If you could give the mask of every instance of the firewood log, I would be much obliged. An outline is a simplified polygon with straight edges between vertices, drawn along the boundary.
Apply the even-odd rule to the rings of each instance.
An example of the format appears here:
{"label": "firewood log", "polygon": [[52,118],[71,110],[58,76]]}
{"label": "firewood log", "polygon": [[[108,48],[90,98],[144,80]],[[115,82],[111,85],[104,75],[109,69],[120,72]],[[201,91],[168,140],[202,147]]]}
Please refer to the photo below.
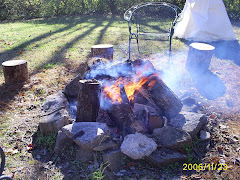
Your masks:
{"label": "firewood log", "polygon": [[98,96],[100,92],[100,83],[96,80],[81,80],[80,79],[79,84],[78,103],[76,119],[76,122],[89,122],[96,121],[98,114],[100,104]]}
{"label": "firewood log", "polygon": [[112,104],[111,108],[107,110],[107,112],[110,118],[115,125],[115,126],[119,128],[120,131],[122,131],[123,135],[124,136],[128,134],[132,133],[132,130],[130,126],[134,121],[136,121],[135,117],[132,111],[131,106],[127,103],[115,103],[117,104]]}
{"label": "firewood log", "polygon": [[146,105],[135,103],[134,106],[133,112],[137,119],[137,121],[139,121],[143,124],[144,124],[147,130],[145,131],[151,133],[152,133],[155,128],[159,128],[163,127],[164,123],[162,122],[164,122],[162,117],[155,108]]}
{"label": "firewood log", "polygon": [[208,44],[202,43],[191,43],[189,47],[189,50],[187,59],[186,64],[186,68],[189,72],[198,73],[202,73],[208,70],[208,69],[210,65],[212,56],[215,48],[212,46]]}
{"label": "firewood log", "polygon": [[108,59],[113,60],[113,45],[107,44],[98,44],[100,45],[95,45],[91,47],[92,58],[93,57],[102,57]]}
{"label": "firewood log", "polygon": [[154,81],[155,81],[155,83],[152,87],[148,89],[149,93],[151,96],[151,98],[157,106],[158,108],[162,110],[163,114],[163,116],[168,117],[166,118],[170,119],[176,116],[181,110],[183,105],[181,101],[174,93],[171,89],[167,87],[165,83],[157,76],[154,76],[149,79],[149,82]]}
{"label": "firewood log", "polygon": [[29,75],[28,74],[27,61],[23,60],[9,60],[11,61],[6,61],[2,63],[3,70],[5,79],[5,83],[8,84],[13,84],[11,85],[18,83],[22,83],[28,80]]}

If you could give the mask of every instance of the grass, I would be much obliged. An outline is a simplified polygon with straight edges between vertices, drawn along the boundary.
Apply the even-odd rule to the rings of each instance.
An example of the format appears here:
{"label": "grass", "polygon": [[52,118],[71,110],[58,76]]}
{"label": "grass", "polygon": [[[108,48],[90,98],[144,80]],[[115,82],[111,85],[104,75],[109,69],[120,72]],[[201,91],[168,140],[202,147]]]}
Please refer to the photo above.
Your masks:
{"label": "grass", "polygon": [[[51,168],[44,168],[49,161],[60,162],[59,158],[54,156],[49,152],[45,153],[45,149],[52,146],[53,141],[50,137],[45,138],[37,133],[40,109],[45,97],[63,89],[67,83],[79,73],[84,73],[86,69],[86,61],[89,59],[91,46],[97,44],[114,44],[114,59],[128,59],[128,33],[127,22],[118,17],[106,16],[86,16],[84,17],[68,17],[45,19],[39,19],[11,22],[3,22],[0,26],[0,62],[13,59],[24,59],[28,61],[30,79],[22,86],[17,87],[5,86],[2,69],[0,66],[0,144],[5,152],[11,152],[16,148],[18,153],[7,153],[6,160],[5,174],[12,176],[16,179],[57,179],[68,178],[68,173],[63,169],[69,169],[69,160],[64,159],[62,163],[64,167],[57,167],[57,163],[52,165]],[[140,46],[143,56],[153,53],[159,53],[166,54],[167,47],[166,44],[158,41],[140,41]],[[182,41],[173,39],[173,52],[187,50],[188,46]],[[32,151],[28,151],[28,145],[33,143],[33,137],[37,134],[38,147]],[[240,38],[239,22],[236,22],[234,28],[237,37]],[[135,40],[133,40],[133,58],[138,57]],[[101,177],[105,165],[95,173],[97,177]],[[84,171],[81,164],[74,162],[77,170]],[[78,177],[79,171],[72,176]],[[73,154],[71,150],[68,154]],[[39,154],[40,159],[36,158]]]}
{"label": "grass", "polygon": [[104,170],[110,165],[109,162],[105,162],[107,163],[101,163],[99,167],[96,171],[93,172],[92,177],[93,179],[100,180],[104,179],[105,175],[104,174]]}
{"label": "grass", "polygon": [[53,145],[55,144],[56,140],[57,133],[53,133],[49,135],[43,135],[40,133],[39,132],[36,139],[36,143],[38,146],[42,146],[46,147],[49,151],[52,151],[53,149]]}

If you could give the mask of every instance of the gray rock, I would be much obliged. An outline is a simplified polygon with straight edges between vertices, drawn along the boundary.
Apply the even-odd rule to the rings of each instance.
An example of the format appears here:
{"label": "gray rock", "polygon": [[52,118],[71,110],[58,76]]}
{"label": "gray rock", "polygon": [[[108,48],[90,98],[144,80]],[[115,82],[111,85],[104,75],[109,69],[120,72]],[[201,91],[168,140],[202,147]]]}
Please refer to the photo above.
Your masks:
{"label": "gray rock", "polygon": [[203,114],[191,112],[188,112],[182,111],[179,115],[169,120],[168,123],[169,126],[175,127],[184,131],[188,132],[191,136],[192,138],[197,135],[197,134],[201,129],[204,124],[206,124],[207,120],[207,117]]}
{"label": "gray rock", "polygon": [[103,154],[103,161],[107,166],[109,163],[108,169],[109,169],[113,172],[117,171],[122,168],[122,163],[121,163],[125,156],[120,150],[116,150],[114,151],[113,151]]}
{"label": "gray rock", "polygon": [[73,139],[73,141],[79,145],[81,147],[86,150],[91,150],[95,147],[98,146],[107,139],[108,136],[109,138],[109,133],[110,133],[109,129],[105,123],[91,122],[76,122],[78,123],[70,124],[62,128],[63,132],[69,137]]}
{"label": "gray rock", "polygon": [[100,144],[100,145],[93,148],[94,151],[103,151],[109,149],[118,147],[118,144],[114,142],[112,140],[108,142],[104,142]]}
{"label": "gray rock", "polygon": [[74,144],[73,140],[70,138],[64,133],[60,130],[59,129],[58,134],[56,140],[54,151],[56,154],[57,152],[57,154],[62,152],[66,146],[73,146]]}
{"label": "gray rock", "polygon": [[165,127],[154,129],[153,134],[157,141],[157,144],[163,147],[174,149],[176,149],[183,145],[188,144],[192,142],[192,139],[190,135],[186,132],[176,128],[168,126],[165,126]]}
{"label": "gray rock", "polygon": [[156,150],[157,149],[157,145],[154,140],[140,133],[136,133],[134,134],[130,134],[126,136],[125,137],[123,142],[121,146],[121,151],[133,159],[141,159],[146,156],[150,156],[152,152]]}
{"label": "gray rock", "polygon": [[41,117],[39,121],[39,125],[41,133],[44,134],[48,134],[57,132],[62,129],[61,128],[70,123],[71,123],[71,119],[69,114],[67,110],[65,109],[60,109],[60,110],[48,115],[44,116]]}
{"label": "gray rock", "polygon": [[200,111],[201,105],[196,102],[196,100],[190,97],[186,97],[182,99],[183,106],[182,111],[191,112],[200,113]]}
{"label": "gray rock", "polygon": [[203,141],[211,139],[210,138],[210,133],[206,131],[202,130],[200,132],[200,139]]}
{"label": "gray rock", "polygon": [[76,151],[76,158],[74,158],[78,161],[84,162],[88,162],[94,160],[94,153],[93,151],[89,151],[84,149],[80,147],[78,147],[78,149]]}
{"label": "gray rock", "polygon": [[179,152],[168,149],[159,149],[155,151],[148,157],[144,159],[152,164],[164,166],[169,165],[169,164],[178,162],[185,161],[187,157],[185,154],[179,153]]}
{"label": "gray rock", "polygon": [[78,74],[74,79],[67,84],[65,88],[63,93],[68,97],[72,98],[76,98],[78,96],[79,88],[79,84],[78,84],[80,79],[82,79],[82,78],[81,74]]}
{"label": "gray rock", "polygon": [[47,97],[45,102],[42,106],[41,108],[42,112],[42,116],[46,115],[51,114],[59,110],[64,108],[68,108],[69,106],[68,101],[64,94],[60,91],[56,93]]}
{"label": "gray rock", "polygon": [[185,97],[181,100],[184,105],[191,106],[195,104],[196,104],[196,100],[188,96],[189,97]]}

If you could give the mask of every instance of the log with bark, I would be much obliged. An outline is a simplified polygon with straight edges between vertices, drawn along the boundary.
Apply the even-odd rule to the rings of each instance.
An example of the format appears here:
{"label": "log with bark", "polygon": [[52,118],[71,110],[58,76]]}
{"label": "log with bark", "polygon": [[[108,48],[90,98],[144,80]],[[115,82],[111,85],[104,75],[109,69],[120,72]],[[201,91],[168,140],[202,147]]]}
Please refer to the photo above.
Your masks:
{"label": "log with bark", "polygon": [[136,121],[135,117],[131,109],[131,106],[127,103],[115,103],[117,104],[112,104],[112,106],[107,111],[108,114],[110,118],[115,125],[115,126],[119,128],[119,129],[123,134],[124,137],[126,135],[132,133],[131,124]]}
{"label": "log with bark", "polygon": [[80,79],[79,84],[78,103],[76,119],[76,122],[92,122],[96,121],[98,115],[100,103],[99,100],[100,88],[100,83],[96,80],[81,80]]}
{"label": "log with bark", "polygon": [[212,56],[215,48],[212,46],[208,44],[202,43],[191,43],[189,47],[188,57],[187,58],[186,65],[186,69],[191,73],[203,73],[208,70],[208,69],[210,65]]}
{"label": "log with bark", "polygon": [[139,122],[140,121],[146,128],[146,132],[152,133],[154,129],[163,127],[164,126],[164,122],[162,117],[155,108],[142,104],[135,103],[134,106],[133,112]]}
{"label": "log with bark", "polygon": [[181,101],[170,88],[168,88],[166,84],[157,76],[151,76],[153,77],[149,78],[149,83],[154,82],[152,86],[147,90],[149,95],[151,96],[151,98],[156,105],[163,113],[162,115],[170,119],[178,115],[178,114],[181,110],[183,105]]}
{"label": "log with bark", "polygon": [[10,60],[2,63],[3,70],[5,79],[5,83],[11,85],[9,84],[13,85],[18,83],[22,83],[28,80],[29,74],[28,76],[28,72],[27,61],[25,60]]}
{"label": "log with bark", "polygon": [[107,44],[97,44],[99,45],[95,45],[91,47],[92,58],[93,57],[100,57],[105,58],[111,60],[113,60],[113,45]]}

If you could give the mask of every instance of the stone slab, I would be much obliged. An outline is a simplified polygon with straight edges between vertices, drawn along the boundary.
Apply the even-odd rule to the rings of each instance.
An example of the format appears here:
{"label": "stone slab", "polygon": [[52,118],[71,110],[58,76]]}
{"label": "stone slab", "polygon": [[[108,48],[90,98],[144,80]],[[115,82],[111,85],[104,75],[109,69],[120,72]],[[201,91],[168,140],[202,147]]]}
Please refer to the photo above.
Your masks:
{"label": "stone slab", "polygon": [[67,110],[65,109],[61,109],[51,114],[44,116],[40,117],[39,124],[40,130],[42,134],[45,134],[56,133],[64,127],[64,126],[69,124],[70,122],[71,124],[71,118]]}
{"label": "stone slab", "polygon": [[169,126],[175,127],[184,131],[188,132],[191,136],[192,138],[198,134],[204,124],[206,124],[207,120],[207,116],[203,114],[191,112],[189,112],[181,111],[179,115],[169,120],[168,123]]}
{"label": "stone slab", "polygon": [[155,151],[150,155],[151,156],[145,158],[146,161],[152,164],[160,166],[166,166],[173,163],[185,161],[187,157],[186,155],[176,151],[168,149],[159,149]]}
{"label": "stone slab", "polygon": [[146,156],[150,156],[151,153],[157,149],[157,145],[153,139],[146,136],[140,133],[137,133],[133,134],[126,135],[123,142],[121,146],[121,151],[125,154],[133,159],[141,159]]}
{"label": "stone slab", "polygon": [[108,126],[104,123],[92,122],[76,122],[78,123],[70,124],[62,128],[63,132],[69,137],[73,139],[73,141],[81,147],[86,150],[91,150],[95,147],[98,146],[108,138],[110,133]]}
{"label": "stone slab", "polygon": [[83,78],[82,77],[81,74],[78,74],[74,79],[67,84],[63,92],[67,97],[72,98],[77,98],[79,90],[79,80]]}
{"label": "stone slab", "polygon": [[65,95],[60,91],[56,93],[47,97],[45,102],[44,103],[41,108],[42,112],[42,116],[44,116],[50,114],[51,114],[59,110],[64,108],[68,108],[69,106],[68,101]]}
{"label": "stone slab", "polygon": [[186,132],[182,130],[169,126],[165,126],[161,128],[154,129],[153,134],[155,138],[158,145],[159,146],[167,148],[176,149],[180,148],[182,145],[189,144],[193,141],[192,140],[191,135]]}

